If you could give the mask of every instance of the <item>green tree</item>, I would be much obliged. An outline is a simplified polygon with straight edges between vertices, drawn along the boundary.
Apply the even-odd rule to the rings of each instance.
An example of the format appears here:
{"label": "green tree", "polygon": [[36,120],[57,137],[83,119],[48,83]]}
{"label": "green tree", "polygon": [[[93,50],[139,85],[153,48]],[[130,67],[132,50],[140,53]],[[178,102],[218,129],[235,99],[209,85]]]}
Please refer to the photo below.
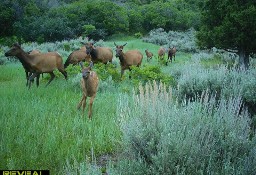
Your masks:
{"label": "green tree", "polygon": [[12,35],[13,31],[13,26],[12,28],[15,18],[15,12],[14,8],[13,8],[11,3],[7,1],[1,1],[0,4],[0,28],[1,28],[0,32],[0,36],[8,36]]}
{"label": "green tree", "polygon": [[203,48],[203,47],[208,48],[215,47],[235,52],[239,55],[239,59],[240,65],[245,66],[247,69],[249,65],[249,58],[250,54],[256,53],[256,0],[246,0],[248,1],[240,0],[206,0],[206,1],[202,9],[202,24],[199,31],[197,35],[198,45]]}

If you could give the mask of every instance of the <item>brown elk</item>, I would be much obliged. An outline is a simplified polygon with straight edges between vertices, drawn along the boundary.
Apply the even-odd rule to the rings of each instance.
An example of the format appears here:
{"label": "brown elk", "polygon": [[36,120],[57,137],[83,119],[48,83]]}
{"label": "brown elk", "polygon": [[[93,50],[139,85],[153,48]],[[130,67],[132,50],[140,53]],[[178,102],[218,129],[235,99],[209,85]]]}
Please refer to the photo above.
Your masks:
{"label": "brown elk", "polygon": [[24,63],[29,70],[29,71],[33,73],[34,74],[29,77],[29,89],[31,85],[31,81],[42,73],[48,73],[52,76],[51,77],[46,86],[50,84],[50,82],[54,79],[55,75],[53,72],[56,68],[57,69],[64,75],[65,79],[67,79],[67,74],[64,68],[62,57],[56,52],[51,52],[38,54],[30,55],[23,50],[19,44],[13,44],[12,48],[4,54],[6,55],[4,56],[16,56],[20,61]]}
{"label": "brown elk", "polygon": [[158,51],[158,60],[163,60],[165,55],[165,49],[166,48],[160,47]]}
{"label": "brown elk", "polygon": [[70,63],[71,64],[75,65],[77,64],[81,61],[85,61],[89,62],[91,61],[91,57],[90,56],[86,54],[86,48],[87,47],[83,46],[78,50],[76,50],[71,53],[68,57],[66,61],[65,60],[64,68],[68,67]]}
{"label": "brown elk", "polygon": [[107,62],[112,62],[113,56],[113,52],[111,48],[107,47],[96,47],[95,48],[94,43],[90,42],[86,43],[82,43],[85,45],[86,49],[86,54],[91,56],[91,61],[94,63],[101,62],[105,64],[109,63]]}
{"label": "brown elk", "polygon": [[137,50],[130,50],[124,53],[123,50],[124,47],[127,43],[123,45],[116,45],[116,43],[113,44],[116,46],[116,57],[119,57],[121,68],[121,78],[123,75],[125,70],[127,69],[131,70],[130,67],[130,66],[134,65],[138,67],[140,66],[142,62],[143,56],[141,52]]}
{"label": "brown elk", "polygon": [[153,55],[153,53],[149,51],[148,50],[147,48],[145,51],[147,57],[147,61],[150,61],[148,60],[152,59]]}
{"label": "brown elk", "polygon": [[173,48],[169,47],[168,52],[168,58],[166,63],[166,65],[168,61],[171,61],[172,63],[172,56],[174,59],[175,62],[176,48],[177,47],[171,47]]}
{"label": "brown elk", "polygon": [[96,72],[92,71],[93,62],[91,62],[89,66],[85,68],[82,62],[80,62],[80,64],[82,69],[81,73],[82,71],[81,87],[83,92],[81,101],[78,104],[77,109],[80,109],[81,105],[83,108],[83,114],[85,109],[86,103],[87,96],[88,97],[90,97],[89,110],[88,115],[89,119],[91,119],[92,113],[92,108],[93,102],[96,96],[97,91],[99,82],[99,79]]}

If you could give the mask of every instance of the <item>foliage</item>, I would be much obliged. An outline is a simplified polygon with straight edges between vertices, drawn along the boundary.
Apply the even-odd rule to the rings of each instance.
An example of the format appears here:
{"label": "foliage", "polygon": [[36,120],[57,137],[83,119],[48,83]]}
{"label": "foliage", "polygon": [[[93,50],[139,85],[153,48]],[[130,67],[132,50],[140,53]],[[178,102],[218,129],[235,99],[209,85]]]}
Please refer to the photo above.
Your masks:
{"label": "foliage", "polygon": [[240,63],[248,67],[249,62],[249,55],[256,52],[256,43],[254,39],[256,36],[256,24],[256,1],[252,0],[246,1],[234,1],[230,0],[224,1],[219,0],[215,1],[207,0],[203,7],[202,14],[202,26],[200,27],[200,31],[197,36],[199,46],[202,48],[207,48],[216,47],[222,49],[229,49],[233,50],[239,54],[240,58]]}
{"label": "foliage", "polygon": [[143,83],[144,84],[151,81],[155,80],[155,81],[164,83],[168,85],[175,85],[175,81],[171,75],[167,75],[162,72],[159,66],[148,65],[146,66],[139,67],[133,66],[131,67],[131,71],[130,75],[132,78],[132,82],[133,80],[134,84],[138,86],[139,83]]}
{"label": "foliage", "polygon": [[124,95],[119,98],[119,104],[118,109],[122,111],[119,115],[119,122],[123,135],[123,142],[125,148],[123,152],[123,160],[116,165],[118,174],[216,174],[255,174],[255,144],[256,138],[254,134],[252,139],[249,139],[250,135],[250,117],[246,111],[240,111],[242,103],[242,99],[238,97],[217,100],[207,92],[193,102],[188,103],[184,102],[179,107],[172,99],[172,90],[163,85],[154,83],[139,87],[139,93],[134,92],[131,103],[128,96]]}
{"label": "foliage", "polygon": [[90,0],[86,1],[60,0],[52,1],[34,1],[28,0],[16,1],[18,0],[10,1],[5,0],[0,2],[0,6],[3,7],[8,6],[8,8],[3,8],[0,14],[1,24],[5,24],[2,28],[2,35],[7,36],[16,35],[23,38],[27,41],[60,41],[60,40],[73,38],[77,36],[82,36],[84,31],[83,26],[88,25],[95,26],[96,30],[89,34],[94,40],[103,39],[108,36],[121,33],[129,34],[140,33],[145,33],[155,28],[161,27],[168,31],[169,30],[185,30],[191,27],[197,28],[199,24],[198,11],[198,3],[185,2],[180,0],[170,1],[146,1],[148,2],[137,1],[117,2],[100,0],[94,1]]}
{"label": "foliage", "polygon": [[195,30],[191,28],[185,32],[170,31],[167,33],[164,29],[160,28],[152,30],[149,32],[149,36],[143,38],[143,41],[146,42],[153,43],[164,47],[167,48],[175,46],[177,49],[177,51],[192,52],[196,52],[197,50],[196,44],[195,41]]}

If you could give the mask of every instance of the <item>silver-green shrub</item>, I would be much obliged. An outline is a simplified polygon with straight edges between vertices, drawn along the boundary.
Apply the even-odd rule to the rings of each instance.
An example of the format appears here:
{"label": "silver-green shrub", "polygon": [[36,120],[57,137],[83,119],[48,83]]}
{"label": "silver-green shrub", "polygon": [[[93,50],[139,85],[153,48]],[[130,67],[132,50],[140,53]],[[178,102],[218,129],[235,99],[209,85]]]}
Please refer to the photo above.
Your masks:
{"label": "silver-green shrub", "polygon": [[193,29],[192,28],[185,32],[183,32],[171,31],[167,32],[163,30],[165,29],[159,28],[150,31],[148,36],[143,38],[143,41],[146,42],[152,43],[163,46],[166,48],[175,46],[176,47],[178,51],[191,52],[196,52],[197,50],[195,39],[195,30]]}
{"label": "silver-green shrub", "polygon": [[144,87],[140,86],[139,93],[134,93],[133,97],[121,95],[118,103],[119,124],[123,133],[124,160],[117,163],[118,174],[196,174],[245,174],[252,175],[256,173],[255,146],[256,140],[255,133],[250,137],[250,128],[251,120],[246,110],[241,110],[242,104],[241,97],[220,98],[216,100],[215,96],[205,92],[200,95],[192,102],[185,101],[180,104],[173,100],[172,92],[171,88],[167,89],[164,85],[153,82],[152,84],[148,84]]}

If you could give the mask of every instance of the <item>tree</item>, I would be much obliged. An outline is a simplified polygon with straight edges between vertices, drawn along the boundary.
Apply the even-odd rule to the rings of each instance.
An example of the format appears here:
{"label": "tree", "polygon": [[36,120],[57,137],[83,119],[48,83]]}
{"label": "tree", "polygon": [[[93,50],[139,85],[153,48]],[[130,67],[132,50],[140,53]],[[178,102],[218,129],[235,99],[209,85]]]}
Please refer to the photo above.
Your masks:
{"label": "tree", "polygon": [[202,24],[199,31],[197,35],[198,43],[199,46],[208,48],[215,47],[226,50],[236,52],[239,56],[239,62],[241,66],[248,68],[249,64],[249,56],[254,53],[256,53],[256,0],[224,0],[207,0],[202,8]]}

